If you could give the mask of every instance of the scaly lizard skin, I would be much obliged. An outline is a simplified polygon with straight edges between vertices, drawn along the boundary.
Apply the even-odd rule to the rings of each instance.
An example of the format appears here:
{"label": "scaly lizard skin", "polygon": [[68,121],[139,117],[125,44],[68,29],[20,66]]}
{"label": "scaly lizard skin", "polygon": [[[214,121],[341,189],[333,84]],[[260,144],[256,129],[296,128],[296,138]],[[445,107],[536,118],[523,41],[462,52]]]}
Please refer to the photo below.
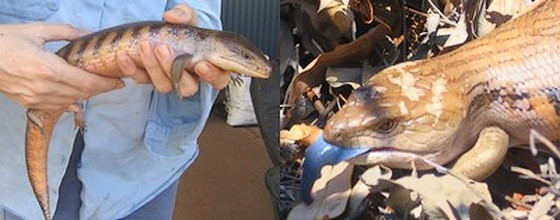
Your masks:
{"label": "scaly lizard skin", "polygon": [[[123,51],[134,60],[137,65],[143,67],[139,55],[139,41],[148,40],[153,44],[167,44],[177,56],[173,62],[171,72],[171,77],[176,90],[181,77],[182,70],[186,68],[192,70],[193,64],[198,61],[205,60],[224,70],[258,78],[268,78],[271,71],[271,66],[263,54],[251,43],[239,35],[232,33],[198,28],[192,26],[159,22],[138,22],[119,26],[93,33],[75,40],[55,53],[74,65],[90,72],[109,77],[121,78],[126,76],[120,72],[116,62],[116,56],[117,52]],[[27,168],[30,181],[34,192],[42,209],[45,219],[51,219],[50,213],[47,176],[47,161],[48,147],[54,127],[64,111],[45,111],[29,109],[27,113],[28,117],[25,146]],[[77,120],[81,118],[76,115]]]}
{"label": "scaly lizard skin", "polygon": [[[356,90],[346,105],[327,122],[323,135],[326,142],[338,146],[348,155],[345,159],[358,164],[382,164],[395,168],[410,169],[413,161],[417,169],[431,169],[432,167],[419,158],[424,158],[440,164],[446,164],[463,155],[452,169],[456,172],[476,180],[483,180],[493,173],[502,162],[508,147],[528,144],[530,129],[535,129],[550,140],[560,140],[560,21],[560,0],[538,1],[530,10],[479,39],[469,43],[452,52],[430,59],[404,63],[385,69],[371,78],[365,86]],[[337,162],[308,161],[309,167],[303,174],[313,176],[316,169],[324,164]],[[310,202],[309,186],[304,186],[303,199]],[[332,155],[336,155],[332,152],[313,151]]]}
{"label": "scaly lizard skin", "polygon": [[[354,160],[363,163],[381,163],[400,168],[410,168],[410,162],[418,155],[441,164],[447,163],[472,147],[484,128],[495,127],[503,130],[510,136],[508,146],[527,144],[529,139],[529,129],[534,128],[552,141],[560,138],[560,23],[556,22],[560,17],[560,3],[555,0],[545,2],[487,35],[452,52],[432,59],[404,63],[385,70],[371,78],[367,86],[357,89],[348,104],[331,119],[326,126],[324,136],[327,142],[342,146],[353,147],[370,147],[370,151]],[[427,164],[417,161],[418,168],[431,168]]]}

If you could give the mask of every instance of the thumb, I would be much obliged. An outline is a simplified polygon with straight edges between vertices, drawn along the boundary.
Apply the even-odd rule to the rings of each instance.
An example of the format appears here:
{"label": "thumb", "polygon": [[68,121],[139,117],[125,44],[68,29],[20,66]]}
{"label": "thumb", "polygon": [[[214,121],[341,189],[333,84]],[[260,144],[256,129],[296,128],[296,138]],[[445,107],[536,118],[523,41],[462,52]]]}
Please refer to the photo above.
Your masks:
{"label": "thumb", "polygon": [[45,41],[73,40],[82,36],[89,33],[89,31],[82,29],[66,24],[57,24],[39,23],[35,23],[33,27],[31,28],[39,37]]}
{"label": "thumb", "polygon": [[163,17],[166,22],[180,24],[186,24],[195,26],[199,24],[198,23],[196,12],[186,4],[179,4],[172,9],[164,13]]}

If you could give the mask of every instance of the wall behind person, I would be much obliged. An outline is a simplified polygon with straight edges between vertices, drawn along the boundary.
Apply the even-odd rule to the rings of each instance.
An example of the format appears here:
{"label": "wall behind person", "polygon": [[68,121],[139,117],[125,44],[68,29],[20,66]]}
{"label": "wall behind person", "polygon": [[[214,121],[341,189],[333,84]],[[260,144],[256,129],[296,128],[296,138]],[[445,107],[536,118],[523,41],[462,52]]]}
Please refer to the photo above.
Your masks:
{"label": "wall behind person", "polygon": [[279,50],[278,46],[279,38],[279,0],[222,0],[222,18],[224,30],[235,32],[243,35],[258,46],[260,49],[272,59],[278,59],[278,54]]}

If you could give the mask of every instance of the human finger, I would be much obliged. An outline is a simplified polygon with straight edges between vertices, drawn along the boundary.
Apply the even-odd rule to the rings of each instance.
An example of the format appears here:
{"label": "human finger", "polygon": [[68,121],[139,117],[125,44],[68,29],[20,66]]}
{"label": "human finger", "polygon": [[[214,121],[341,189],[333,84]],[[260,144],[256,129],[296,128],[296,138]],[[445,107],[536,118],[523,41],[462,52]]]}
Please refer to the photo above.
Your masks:
{"label": "human finger", "polygon": [[58,24],[44,23],[31,23],[31,28],[27,29],[37,34],[37,36],[46,41],[70,40],[78,38],[84,35],[89,33],[89,31],[72,26],[68,24]]}
{"label": "human finger", "polygon": [[180,93],[182,97],[190,97],[194,95],[198,92],[199,88],[199,82],[198,77],[196,77],[187,71],[184,70],[180,81],[179,84],[179,93]]}
{"label": "human finger", "polygon": [[51,59],[49,56],[49,62],[53,67],[55,73],[52,79],[48,79],[55,82],[64,83],[68,85],[72,86],[87,93],[91,96],[95,95],[115,89],[122,88],[125,86],[123,81],[119,79],[106,77],[101,76],[96,74],[90,73],[79,68],[73,66],[67,63],[60,58],[56,57]]}
{"label": "human finger", "polygon": [[117,65],[121,71],[122,73],[126,75],[132,79],[137,83],[144,84],[150,83],[151,82],[150,78],[148,74],[145,70],[138,68],[134,62],[126,53],[121,51],[117,53]]}
{"label": "human finger", "polygon": [[174,54],[172,50],[170,50],[169,46],[168,46],[164,44],[161,44],[156,46],[155,50],[155,54],[163,71],[164,71],[168,78],[171,79],[171,68],[174,58]]}
{"label": "human finger", "polygon": [[173,88],[170,80],[163,70],[159,62],[155,56],[151,45],[149,41],[145,41],[140,43],[140,57],[144,66],[144,67],[148,74],[157,91],[164,93],[170,92]]}
{"label": "human finger", "polygon": [[166,22],[173,23],[187,24],[195,26],[198,25],[198,21],[197,16],[195,11],[186,4],[179,4],[172,9],[164,13],[163,17]]}
{"label": "human finger", "polygon": [[203,80],[211,84],[214,88],[219,90],[225,88],[231,79],[231,75],[228,73],[216,67],[210,63],[205,61],[196,64],[194,68],[195,73]]}

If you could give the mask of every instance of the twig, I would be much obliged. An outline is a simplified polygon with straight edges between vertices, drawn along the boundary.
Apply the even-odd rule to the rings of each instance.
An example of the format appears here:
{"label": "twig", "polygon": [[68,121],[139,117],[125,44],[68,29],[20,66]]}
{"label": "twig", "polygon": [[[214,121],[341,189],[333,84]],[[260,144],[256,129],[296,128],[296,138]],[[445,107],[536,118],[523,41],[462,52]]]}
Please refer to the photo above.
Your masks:
{"label": "twig", "polygon": [[530,210],[534,207],[528,204],[526,204],[522,202],[512,198],[511,196],[506,195],[504,199],[509,202],[515,205],[523,207],[528,209],[529,210]]}
{"label": "twig", "polygon": [[549,140],[537,131],[533,129],[531,129],[530,132],[530,146],[531,152],[535,155],[537,154],[537,150],[535,142],[535,138],[542,143],[554,153],[557,158],[560,158],[560,151],[558,151],[557,147]]}
{"label": "twig", "polygon": [[524,168],[512,166],[511,169],[512,172],[518,173],[525,176],[521,176],[522,178],[533,179],[541,182],[547,185],[551,185],[551,182],[545,179],[529,170]]}
{"label": "twig", "polygon": [[338,105],[337,104],[339,101],[338,95],[334,100],[329,103],[325,109],[325,110],[324,114],[321,114],[320,117],[327,117],[329,113],[333,111],[334,107]]}
{"label": "twig", "polygon": [[[404,6],[405,10],[406,10],[412,13],[417,14],[428,18],[429,14],[406,6]],[[442,22],[448,25],[454,26],[458,25],[456,23],[448,19],[443,19]]]}
{"label": "twig", "polygon": [[448,23],[453,26],[457,26],[457,23],[454,22],[448,19],[439,9],[432,1],[433,0],[428,0],[428,2],[432,7],[435,12],[438,13],[443,20],[444,22]]}

